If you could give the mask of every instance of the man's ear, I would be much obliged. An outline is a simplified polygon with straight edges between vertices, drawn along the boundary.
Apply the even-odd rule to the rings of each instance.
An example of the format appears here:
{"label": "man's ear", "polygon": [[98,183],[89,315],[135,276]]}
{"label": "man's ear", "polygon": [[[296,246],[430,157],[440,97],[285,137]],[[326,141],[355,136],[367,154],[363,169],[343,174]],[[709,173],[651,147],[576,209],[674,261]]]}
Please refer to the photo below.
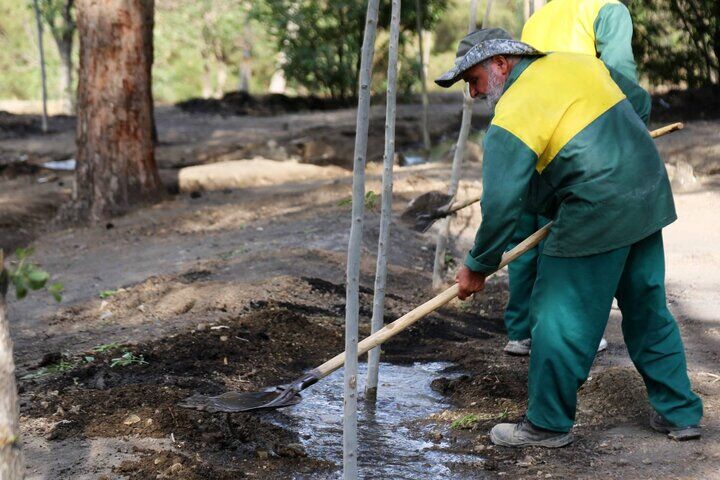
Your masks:
{"label": "man's ear", "polygon": [[497,55],[493,57],[493,63],[495,63],[499,71],[503,75],[508,75],[511,67],[510,63],[507,57],[501,55]]}

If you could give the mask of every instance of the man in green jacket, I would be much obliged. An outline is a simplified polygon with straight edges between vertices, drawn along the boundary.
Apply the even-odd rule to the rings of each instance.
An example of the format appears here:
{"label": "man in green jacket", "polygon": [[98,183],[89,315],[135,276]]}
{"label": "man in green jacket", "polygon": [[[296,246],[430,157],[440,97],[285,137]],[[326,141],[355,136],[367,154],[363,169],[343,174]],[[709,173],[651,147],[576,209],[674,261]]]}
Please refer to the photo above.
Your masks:
{"label": "man in green jacket", "polygon": [[[552,0],[531,16],[523,27],[521,41],[543,52],[566,52],[579,53],[598,57],[609,67],[637,83],[637,73],[631,43],[633,31],[631,16],[626,6],[617,0]],[[529,306],[535,280],[540,248],[536,247],[508,267],[509,297],[504,317],[509,340],[504,349],[506,353],[516,355],[528,355],[531,347]],[[509,248],[513,247],[549,220],[527,212],[521,219]],[[603,337],[597,351],[605,350],[607,342]],[[646,124],[650,118],[642,117]]]}
{"label": "man in green jacket", "polygon": [[677,219],[666,170],[641,117],[649,112],[649,96],[638,85],[591,56],[571,53],[542,53],[525,43],[514,41],[501,29],[488,29],[471,33],[460,42],[455,66],[435,81],[445,88],[462,79],[468,83],[472,97],[485,96],[495,112],[484,141],[482,220],[473,245],[456,277],[462,299],[483,289],[486,275],[496,270],[525,210],[529,208],[554,220],[537,265],[537,276],[530,303],[533,348],[530,355],[528,411],[518,424],[497,424],[491,431],[491,440],[498,445],[561,447],[571,442],[578,389],[586,379],[608,319],[614,296],[623,315],[622,331],[630,356],[645,382],[653,412],[650,423],[653,428],[679,440],[698,438],[703,403],[691,390],[680,332],[666,304],[664,284],[664,255],[661,229]]}

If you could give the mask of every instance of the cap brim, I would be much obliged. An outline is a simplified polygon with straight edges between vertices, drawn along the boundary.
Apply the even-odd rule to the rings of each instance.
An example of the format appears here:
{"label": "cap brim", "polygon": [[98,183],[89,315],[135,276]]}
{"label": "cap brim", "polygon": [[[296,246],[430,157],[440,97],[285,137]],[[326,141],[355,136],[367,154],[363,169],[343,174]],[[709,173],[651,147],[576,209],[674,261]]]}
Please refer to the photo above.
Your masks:
{"label": "cap brim", "polygon": [[449,88],[460,80],[463,72],[456,66],[446,72],[436,79],[434,80],[437,85],[444,88]]}
{"label": "cap brim", "polygon": [[545,54],[522,42],[505,39],[493,39],[481,43],[471,48],[464,56],[457,60],[455,66],[435,80],[436,84],[442,87],[447,88],[451,86],[460,80],[464,72],[493,56],[500,55],[541,56]]}

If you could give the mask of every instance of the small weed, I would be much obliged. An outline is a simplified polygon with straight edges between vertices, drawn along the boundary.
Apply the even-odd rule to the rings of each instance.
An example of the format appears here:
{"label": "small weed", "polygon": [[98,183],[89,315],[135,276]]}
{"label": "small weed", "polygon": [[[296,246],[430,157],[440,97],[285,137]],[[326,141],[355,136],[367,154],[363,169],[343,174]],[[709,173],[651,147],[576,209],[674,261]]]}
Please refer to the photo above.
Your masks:
{"label": "small weed", "polygon": [[134,364],[140,365],[149,364],[144,359],[143,355],[139,355],[137,356],[131,352],[127,351],[120,357],[112,358],[110,366],[112,368],[116,366],[128,366]]}
{"label": "small weed", "polygon": [[477,415],[473,414],[468,414],[456,420],[451,423],[451,429],[470,429],[476,425],[480,419]]}
{"label": "small weed", "polygon": [[117,342],[111,342],[113,343],[103,344],[95,347],[91,349],[92,352],[97,353],[104,353],[118,348],[122,345]]}
{"label": "small weed", "polygon": [[[367,191],[365,194],[365,198],[364,205],[366,209],[371,210],[376,210],[380,200],[381,196],[377,194],[373,191]],[[348,197],[341,200],[336,204],[339,206],[352,206],[352,197]]]}
{"label": "small weed", "polygon": [[444,263],[447,268],[454,268],[456,265],[456,261],[454,258],[450,253],[446,252],[444,256]]}
{"label": "small weed", "polygon": [[229,260],[236,257],[246,253],[247,250],[244,248],[239,248],[231,251],[225,252],[218,255],[222,260]]}
{"label": "small weed", "polygon": [[115,290],[104,290],[99,292],[99,297],[102,299],[106,299],[116,294],[118,292]]}
{"label": "small weed", "polygon": [[466,313],[470,312],[473,308],[473,304],[472,299],[468,299],[470,300],[463,301],[459,301],[458,304],[458,308],[461,312]]}
{"label": "small weed", "polygon": [[77,363],[61,360],[59,363],[40,368],[38,371],[25,375],[20,378],[24,380],[31,379],[35,379],[44,377],[48,375],[61,374],[69,371],[73,369],[77,366]]}
{"label": "small weed", "polygon": [[376,210],[379,203],[380,196],[373,191],[368,191],[365,195],[365,207],[369,210]]}
{"label": "small weed", "polygon": [[504,411],[499,414],[498,417],[499,420],[505,420],[507,419],[509,415],[509,411],[507,407],[505,407]]}

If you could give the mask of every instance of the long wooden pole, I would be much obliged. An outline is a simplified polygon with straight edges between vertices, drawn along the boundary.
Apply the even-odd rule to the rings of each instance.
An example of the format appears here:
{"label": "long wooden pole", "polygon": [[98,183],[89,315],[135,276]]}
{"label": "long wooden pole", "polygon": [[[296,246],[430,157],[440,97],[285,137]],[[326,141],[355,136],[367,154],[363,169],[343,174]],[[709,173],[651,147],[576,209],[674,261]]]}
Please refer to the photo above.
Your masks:
{"label": "long wooden pole", "polygon": [[[450,185],[447,193],[454,198],[457,192],[459,184],[462,160],[463,159],[471,122],[473,100],[466,85],[463,90],[463,94],[464,98],[463,103],[461,126],[453,158]],[[450,225],[449,218],[441,220],[439,231],[436,240],[436,246],[433,267],[432,282],[433,288],[437,289],[442,285],[445,265],[445,255]],[[477,0],[471,0],[470,13],[470,17],[468,27],[468,34],[475,30],[477,21]],[[482,22],[485,23],[488,13]]]}
{"label": "long wooden pole", "polygon": [[[395,147],[396,99],[397,68],[399,33],[399,22],[401,7],[401,0],[393,0],[391,13],[389,53],[387,79],[385,142],[383,165],[382,190],[382,199],[375,282],[374,287],[373,310],[371,325],[371,333],[375,333],[382,328],[383,324],[387,271],[387,255],[392,209],[393,170]],[[365,391],[365,400],[374,403],[377,398],[377,393],[379,372],[380,348],[376,347],[369,352],[367,379]]]}
{"label": "long wooden pole", "polygon": [[20,447],[19,436],[20,432],[19,423],[19,412],[13,355],[13,348],[6,313],[6,296],[8,285],[8,277],[4,267],[3,251],[0,249],[0,479],[7,480],[18,480],[24,477],[23,457]]}
{"label": "long wooden pole", "polygon": [[379,0],[369,0],[367,10],[359,76],[358,104],[354,153],[352,208],[352,217],[349,240],[346,276],[345,349],[350,359],[345,366],[344,379],[343,457],[343,480],[354,480],[358,478],[357,457],[357,365],[359,298],[359,284],[361,245],[363,225],[365,185],[365,169],[369,121],[372,65],[377,24]]}

